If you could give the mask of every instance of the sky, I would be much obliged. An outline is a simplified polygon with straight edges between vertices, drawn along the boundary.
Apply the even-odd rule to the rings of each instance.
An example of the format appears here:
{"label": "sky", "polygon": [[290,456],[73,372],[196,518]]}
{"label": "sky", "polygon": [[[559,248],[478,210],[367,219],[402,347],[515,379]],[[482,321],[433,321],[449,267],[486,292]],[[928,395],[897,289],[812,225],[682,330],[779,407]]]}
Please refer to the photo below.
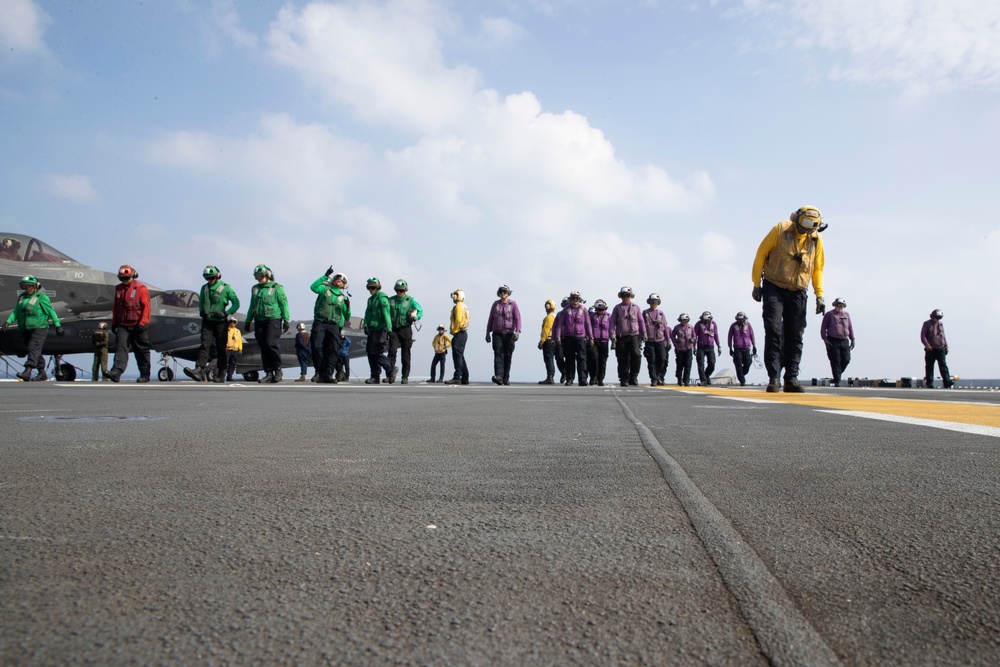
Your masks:
{"label": "sky", "polygon": [[[310,319],[314,300],[308,285],[330,266],[348,275],[356,316],[363,312],[366,278],[405,279],[426,313],[414,346],[414,377],[428,373],[434,327],[447,321],[452,290],[464,289],[472,317],[467,355],[473,381],[489,381],[493,353],[483,336],[498,285],[508,284],[523,316],[523,333],[513,360],[512,381],[542,380],[545,371],[537,344],[546,299],[558,300],[573,290],[614,305],[619,287],[631,286],[641,303],[656,291],[670,319],[709,310],[725,333],[738,310],[747,312],[763,347],[760,306],[750,299],[752,259],[764,234],[802,205],[818,206],[825,218],[826,300],[846,299],[858,342],[846,376],[876,378],[923,376],[920,326],[935,307],[944,310],[951,372],[965,378],[1000,378],[1000,356],[989,342],[1000,337],[1000,301],[992,267],[1000,256],[1000,3],[960,0],[398,0],[276,3],[236,0],[86,3],[46,0],[0,0],[0,230],[35,235],[81,262],[112,271],[126,262],[157,287],[196,289],[205,264],[214,264],[247,300],[255,264],[267,263],[288,292],[293,318]],[[812,297],[800,378],[830,377]],[[753,369],[750,382],[767,382],[765,371]]]}

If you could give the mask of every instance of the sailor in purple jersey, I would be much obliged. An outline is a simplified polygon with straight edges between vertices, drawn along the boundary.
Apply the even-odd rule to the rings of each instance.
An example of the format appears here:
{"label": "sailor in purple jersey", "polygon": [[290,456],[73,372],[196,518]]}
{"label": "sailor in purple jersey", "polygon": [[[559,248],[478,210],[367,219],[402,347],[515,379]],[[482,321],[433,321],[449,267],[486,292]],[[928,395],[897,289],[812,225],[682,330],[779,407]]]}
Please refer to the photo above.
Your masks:
{"label": "sailor in purple jersey", "polygon": [[651,386],[656,386],[665,384],[664,378],[668,363],[667,353],[670,345],[669,335],[671,331],[665,315],[659,308],[661,301],[659,293],[651,293],[647,299],[647,303],[650,307],[642,313],[646,329],[646,342],[644,352],[647,362]]}
{"label": "sailor in purple jersey", "polygon": [[591,325],[593,336],[593,342],[588,351],[588,370],[590,377],[590,384],[593,385],[595,380],[598,386],[603,386],[606,373],[607,358],[609,353],[610,325],[611,316],[606,302],[602,299],[597,299],[590,313]]}
{"label": "sailor in purple jersey", "polygon": [[851,361],[851,352],[855,345],[854,331],[850,316],[846,311],[846,301],[840,298],[836,298],[833,303],[834,309],[824,314],[820,329],[821,337],[825,342],[833,379],[833,386],[840,387],[843,372]]}
{"label": "sailor in purple jersey", "polygon": [[712,313],[704,310],[699,320],[694,326],[697,342],[696,355],[700,384],[705,385],[711,385],[711,376],[716,366],[716,354],[721,355],[721,343],[718,332],[718,326],[714,323]]}
{"label": "sailor in purple jersey", "polygon": [[735,320],[731,325],[728,332],[727,341],[730,355],[733,359],[738,380],[741,386],[745,386],[746,376],[752,364],[752,356],[757,354],[754,332],[745,312],[741,311],[735,315]]}
{"label": "sailor in purple jersey", "polygon": [[593,339],[590,317],[579,292],[575,291],[569,295],[569,305],[562,310],[563,316],[557,320],[554,330],[554,337],[561,341],[565,356],[566,386],[573,385],[575,371],[579,376],[579,386],[587,386],[586,351],[589,342]]}
{"label": "sailor in purple jersey", "polygon": [[694,352],[697,345],[697,338],[694,331],[694,327],[690,324],[690,316],[686,313],[681,313],[678,318],[679,324],[674,327],[671,333],[671,338],[674,344],[675,356],[676,375],[679,386],[689,386]]}
{"label": "sailor in purple jersey", "polygon": [[619,381],[622,387],[638,385],[638,374],[641,368],[642,354],[641,347],[646,338],[646,329],[641,309],[638,304],[631,303],[635,293],[631,287],[623,286],[618,293],[621,303],[617,304],[612,312],[610,330],[611,349],[616,350]]}
{"label": "sailor in purple jersey", "polygon": [[920,339],[925,351],[925,387],[930,388],[934,386],[933,373],[936,361],[942,377],[944,389],[951,388],[954,383],[951,377],[946,361],[946,357],[948,353],[948,344],[941,321],[944,312],[940,309],[936,309],[930,313],[930,319],[924,322],[921,330]]}
{"label": "sailor in purple jersey", "polygon": [[521,330],[521,319],[517,303],[510,299],[511,289],[506,285],[501,285],[497,291],[498,300],[493,303],[488,320],[486,336],[486,343],[492,343],[494,352],[494,374],[491,379],[495,384],[509,385],[510,372],[513,352]]}

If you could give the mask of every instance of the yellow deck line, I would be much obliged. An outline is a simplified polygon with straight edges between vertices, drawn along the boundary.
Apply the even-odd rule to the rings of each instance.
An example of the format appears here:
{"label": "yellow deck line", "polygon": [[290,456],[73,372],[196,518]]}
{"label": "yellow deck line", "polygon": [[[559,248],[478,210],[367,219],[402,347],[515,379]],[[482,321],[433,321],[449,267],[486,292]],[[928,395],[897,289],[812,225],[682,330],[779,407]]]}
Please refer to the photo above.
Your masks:
{"label": "yellow deck line", "polygon": [[891,399],[868,396],[848,396],[825,393],[788,394],[784,393],[766,393],[762,387],[759,391],[738,390],[713,387],[689,387],[679,388],[669,386],[665,389],[688,392],[694,392],[729,398],[768,401],[828,409],[874,413],[1000,428],[1000,405],[949,402],[926,399]]}

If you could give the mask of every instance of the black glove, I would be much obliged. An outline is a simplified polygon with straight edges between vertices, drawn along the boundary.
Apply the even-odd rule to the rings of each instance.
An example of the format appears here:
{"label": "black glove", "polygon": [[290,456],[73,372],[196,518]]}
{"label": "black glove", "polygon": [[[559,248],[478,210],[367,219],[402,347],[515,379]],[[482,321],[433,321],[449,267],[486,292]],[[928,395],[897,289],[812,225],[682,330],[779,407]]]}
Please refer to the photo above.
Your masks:
{"label": "black glove", "polygon": [[822,297],[816,297],[816,314],[824,314],[826,309],[825,303],[825,299]]}
{"label": "black glove", "polygon": [[249,321],[245,323],[244,328],[245,332],[249,333],[252,332],[253,328],[252,322]]}
{"label": "black glove", "polygon": [[853,340],[851,340],[850,344],[850,348],[852,351],[855,347],[855,341]]}
{"label": "black glove", "polygon": [[5,321],[0,328],[3,332],[6,332],[7,331],[9,327],[9,323]]}
{"label": "black glove", "polygon": [[282,321],[282,325],[281,325],[283,333],[287,333],[289,329],[289,322],[287,321]]}
{"label": "black glove", "polygon": [[332,264],[327,270],[325,273],[326,278],[327,277],[331,276],[334,271]]}
{"label": "black glove", "polygon": [[487,343],[491,343],[491,333],[489,332],[487,332],[485,336],[485,342]]}
{"label": "black glove", "polygon": [[368,326],[366,324],[363,328],[363,331],[366,336],[370,335],[370,330]]}
{"label": "black glove", "polygon": [[616,350],[616,339],[617,338],[614,337],[610,338],[610,349],[612,350]]}
{"label": "black glove", "polygon": [[543,350],[544,346],[544,342],[543,341],[539,341],[538,345],[538,349],[541,350]]}
{"label": "black glove", "polygon": [[64,329],[60,326],[56,328],[56,332],[57,336],[61,336],[60,337],[65,335],[65,333]]}
{"label": "black glove", "polygon": [[733,357],[734,357],[735,353],[733,349],[730,349],[729,352],[730,356]]}
{"label": "black glove", "polygon": [[762,302],[762,288],[758,287],[754,287],[752,291],[752,297],[754,301],[758,302]]}
{"label": "black glove", "polygon": [[757,356],[758,352],[757,353],[757,348],[754,346],[752,349],[752,356]]}
{"label": "black glove", "polygon": [[513,334],[513,341],[516,342],[518,341],[519,337],[519,333],[515,332]]}

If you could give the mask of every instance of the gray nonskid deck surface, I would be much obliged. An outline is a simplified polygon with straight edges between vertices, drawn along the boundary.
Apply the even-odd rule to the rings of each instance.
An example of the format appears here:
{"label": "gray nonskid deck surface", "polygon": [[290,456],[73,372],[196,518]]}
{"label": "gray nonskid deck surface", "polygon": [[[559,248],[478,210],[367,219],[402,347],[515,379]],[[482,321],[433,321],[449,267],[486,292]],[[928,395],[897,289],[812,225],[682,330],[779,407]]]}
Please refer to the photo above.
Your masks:
{"label": "gray nonskid deck surface", "polygon": [[[0,651],[4,663],[229,664],[694,664],[995,665],[1000,661],[1000,438],[866,419],[784,403],[750,403],[668,390],[510,386],[198,386],[191,383],[132,385],[0,385],[0,420],[7,437],[0,446]],[[997,396],[962,394],[962,401],[998,403]]]}
{"label": "gray nonskid deck surface", "polygon": [[[0,449],[2,468],[2,653],[9,662],[191,662],[469,664],[766,664],[758,644],[685,514],[611,393],[564,388],[422,387],[104,387],[5,387],[4,429],[19,435]],[[161,416],[166,419],[131,421],[13,421],[23,417]]]}

